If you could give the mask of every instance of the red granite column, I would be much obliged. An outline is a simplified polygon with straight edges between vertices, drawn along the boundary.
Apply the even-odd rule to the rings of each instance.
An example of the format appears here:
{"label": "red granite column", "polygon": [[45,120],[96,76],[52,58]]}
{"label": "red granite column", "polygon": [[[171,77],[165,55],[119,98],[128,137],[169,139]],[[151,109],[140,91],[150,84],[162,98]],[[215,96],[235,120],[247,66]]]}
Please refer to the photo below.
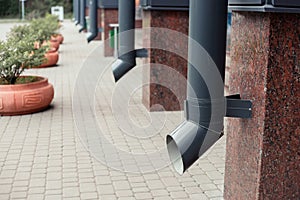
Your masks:
{"label": "red granite column", "polygon": [[229,200],[282,199],[299,199],[300,195],[300,14],[261,13],[249,12],[234,12],[232,26],[231,59],[229,90],[230,94],[240,93],[243,98],[253,100],[253,119],[228,119],[226,130],[227,142],[224,197]]}
{"label": "red granite column", "polygon": [[98,27],[98,33],[97,37],[93,40],[101,40],[102,36],[101,38],[102,35],[102,33],[103,32],[99,31],[99,28],[101,30],[102,29],[101,22],[101,16],[102,18],[101,13],[101,8],[98,8],[97,11],[97,16],[98,20],[97,18]]}
{"label": "red granite column", "polygon": [[105,39],[104,46],[104,56],[113,56],[113,52],[114,52],[113,48],[110,47],[109,36],[109,32],[111,29],[109,26],[109,24],[114,24],[118,23],[118,9],[102,9],[102,25],[104,33],[104,41]]}
{"label": "red granite column", "polygon": [[[183,109],[183,103],[186,98],[186,83],[178,82],[177,77],[167,77],[168,72],[163,68],[158,69],[157,64],[165,65],[175,70],[185,77],[187,76],[187,60],[173,53],[157,49],[149,49],[149,57],[146,59],[144,64],[150,64],[150,68],[144,68],[143,75],[144,83],[149,83],[149,81],[158,82],[163,79],[167,79],[169,83],[173,85],[178,93],[176,96],[172,93],[170,89],[158,84],[151,84],[143,87],[143,104],[151,111],[157,111],[161,108],[151,106],[158,104],[164,107],[165,110],[170,111],[180,110]],[[188,35],[189,16],[187,11],[155,11],[144,11],[143,24],[143,28],[155,27],[171,29],[182,33]],[[188,46],[188,42],[182,38],[173,38],[169,35],[167,35],[162,31],[153,29],[149,32],[143,34],[145,46],[151,46],[151,44],[156,43],[162,44],[168,47],[179,49],[186,53],[185,58],[187,58]]]}

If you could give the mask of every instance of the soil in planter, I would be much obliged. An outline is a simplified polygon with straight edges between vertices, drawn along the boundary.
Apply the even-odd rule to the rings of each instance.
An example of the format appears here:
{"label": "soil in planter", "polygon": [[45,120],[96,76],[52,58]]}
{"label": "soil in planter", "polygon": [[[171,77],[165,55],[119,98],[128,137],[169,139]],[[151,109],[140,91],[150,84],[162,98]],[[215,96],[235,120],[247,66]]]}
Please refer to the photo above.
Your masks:
{"label": "soil in planter", "polygon": [[[25,84],[35,82],[42,80],[42,78],[41,77],[29,76],[20,76],[22,77],[18,77],[16,83],[17,84]],[[0,85],[9,85],[9,84],[4,78],[0,78]]]}

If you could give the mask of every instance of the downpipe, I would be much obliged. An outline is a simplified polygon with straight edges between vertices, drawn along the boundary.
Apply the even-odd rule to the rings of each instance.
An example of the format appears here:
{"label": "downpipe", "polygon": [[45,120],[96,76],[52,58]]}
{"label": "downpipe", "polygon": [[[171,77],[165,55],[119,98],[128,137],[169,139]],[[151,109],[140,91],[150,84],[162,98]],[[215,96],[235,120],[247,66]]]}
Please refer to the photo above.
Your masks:
{"label": "downpipe", "polygon": [[73,9],[75,20],[74,22],[76,26],[79,24],[80,18],[80,4],[79,0],[73,0]]}
{"label": "downpipe", "polygon": [[98,25],[97,21],[98,19],[98,15],[97,11],[98,5],[97,5],[98,0],[89,0],[89,13],[90,25],[90,29],[86,36],[88,44],[90,42],[97,37],[98,33]]}
{"label": "downpipe", "polygon": [[136,66],[136,57],[147,57],[147,49],[135,49],[135,0],[119,0],[118,4],[119,4],[118,8],[119,12],[119,32],[118,36],[119,42],[118,58],[112,65],[112,69],[114,77],[116,82],[122,77],[129,71]]}
{"label": "downpipe", "polygon": [[79,33],[83,31],[86,27],[85,13],[86,1],[87,0],[80,0],[80,10],[79,14],[80,12],[79,20],[80,18],[79,23]]}
{"label": "downpipe", "polygon": [[223,136],[223,131],[224,117],[231,117],[248,119],[252,117],[252,102],[249,100],[242,100],[239,94],[224,97],[224,86],[225,70],[226,48],[227,10],[228,0],[190,0],[190,7],[189,48],[188,53],[189,61],[188,65],[187,96],[184,109],[185,113],[185,121],[181,124],[170,134],[166,138],[167,147],[170,159],[176,171],[181,175]]}
{"label": "downpipe", "polygon": [[[226,113],[225,109],[224,86],[226,50],[227,9],[228,0],[190,0],[190,8],[189,47],[188,79],[187,98],[185,102],[185,114],[186,120],[181,124],[169,135],[166,138],[167,147],[170,159],[175,169],[179,174],[183,174],[190,166],[223,136],[223,127],[224,117]],[[214,88],[209,88],[201,72],[206,68],[217,66],[219,74],[209,74],[210,77],[215,79],[222,78],[222,83],[213,85]],[[208,60],[207,55],[213,60],[215,66],[207,66],[202,63],[196,64],[189,62],[197,60]],[[195,42],[199,44],[208,54],[202,54],[198,53],[196,48],[193,47]],[[216,107],[213,109],[218,111],[217,115],[212,110],[213,104]],[[210,91],[214,91],[212,94]]]}
{"label": "downpipe", "polygon": [[72,3],[73,7],[72,9],[73,15],[72,21],[75,23],[76,19],[76,11],[75,13],[76,7],[76,0],[74,0],[72,1],[73,5]]}

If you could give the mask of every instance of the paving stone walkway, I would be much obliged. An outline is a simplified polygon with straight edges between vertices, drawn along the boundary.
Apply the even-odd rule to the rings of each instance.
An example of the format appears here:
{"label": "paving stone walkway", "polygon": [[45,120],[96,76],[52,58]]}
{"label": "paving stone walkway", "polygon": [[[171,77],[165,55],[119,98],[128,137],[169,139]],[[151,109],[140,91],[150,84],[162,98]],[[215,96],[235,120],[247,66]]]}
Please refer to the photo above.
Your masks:
{"label": "paving stone walkway", "polygon": [[[55,96],[51,108],[45,111],[31,115],[8,117],[0,117],[0,200],[11,199],[53,200],[66,199],[97,199],[106,200],[155,199],[160,200],[176,199],[180,200],[187,199],[203,200],[210,199],[223,199],[225,150],[225,136],[220,140],[208,154],[199,160],[182,176],[178,175],[168,163],[166,155],[165,142],[165,136],[173,130],[183,119],[183,112],[164,112],[148,113],[141,103],[142,87],[136,88],[142,84],[141,68],[138,67],[127,75],[118,84],[114,83],[110,68],[114,58],[103,58],[103,42],[98,41],[87,44],[84,34],[79,34],[74,24],[66,20],[61,31],[65,38],[65,42],[60,48],[60,59],[57,67],[27,70],[25,74],[35,74],[47,77],[54,86]],[[0,23],[0,40],[13,24]],[[94,130],[98,127],[101,133]]]}

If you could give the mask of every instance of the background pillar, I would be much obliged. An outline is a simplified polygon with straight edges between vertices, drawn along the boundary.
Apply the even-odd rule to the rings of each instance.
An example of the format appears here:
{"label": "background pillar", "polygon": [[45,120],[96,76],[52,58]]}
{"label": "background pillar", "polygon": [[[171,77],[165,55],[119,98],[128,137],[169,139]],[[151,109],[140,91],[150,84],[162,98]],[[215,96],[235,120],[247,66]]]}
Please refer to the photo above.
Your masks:
{"label": "background pillar", "polygon": [[99,31],[103,29],[101,25],[101,16],[102,18],[101,13],[101,8],[97,8],[97,16],[98,20],[97,18],[98,28],[98,33],[97,37],[93,40],[101,40],[102,38],[102,31]]}
{"label": "background pillar", "polygon": [[109,56],[113,56],[114,52],[114,49],[110,46],[109,35],[109,31],[113,28],[109,27],[109,24],[118,24],[118,8],[114,9],[108,9],[104,8],[106,9],[102,9],[102,18],[101,16],[103,30],[104,32],[104,56],[109,57]]}
{"label": "background pillar", "polygon": [[[88,16],[89,16],[89,10],[90,12],[89,8],[89,4],[86,4],[85,9],[85,17]],[[82,31],[85,33],[87,32],[87,27]],[[89,1],[87,0],[86,3],[89,3]],[[85,23],[86,23],[86,22],[85,21]]]}
{"label": "background pillar", "polygon": [[253,119],[228,119],[226,128],[227,142],[224,198],[230,200],[241,199],[245,200],[264,199],[299,199],[300,195],[300,14],[263,13],[253,12],[233,12],[231,39],[231,61],[229,81],[229,94],[241,93],[242,99],[249,99],[253,101]]}
{"label": "background pillar", "polygon": [[[183,109],[183,103],[186,98],[186,83],[183,84],[176,81],[177,77],[167,77],[162,68],[155,67],[158,63],[172,68],[186,78],[187,74],[187,60],[173,53],[158,49],[149,49],[149,55],[143,64],[150,64],[150,68],[146,66],[143,70],[143,78],[145,83],[149,83],[151,81],[159,82],[163,79],[168,80],[176,89],[180,95],[175,96],[169,89],[158,84],[152,84],[143,87],[143,103],[149,111],[159,111],[161,108],[155,106],[151,106],[158,104],[164,107],[165,110],[170,111],[174,111]],[[143,23],[143,28],[155,27],[171,29],[182,33],[188,36],[189,19],[189,15],[188,11],[172,11],[166,10],[162,11],[154,10],[144,10]],[[188,47],[188,40],[184,38],[173,38],[169,35],[166,35],[163,31],[151,30],[151,31],[143,34],[143,38],[145,45],[143,46],[148,46],[154,43],[158,43],[181,50],[186,53],[186,57],[187,59]]]}

